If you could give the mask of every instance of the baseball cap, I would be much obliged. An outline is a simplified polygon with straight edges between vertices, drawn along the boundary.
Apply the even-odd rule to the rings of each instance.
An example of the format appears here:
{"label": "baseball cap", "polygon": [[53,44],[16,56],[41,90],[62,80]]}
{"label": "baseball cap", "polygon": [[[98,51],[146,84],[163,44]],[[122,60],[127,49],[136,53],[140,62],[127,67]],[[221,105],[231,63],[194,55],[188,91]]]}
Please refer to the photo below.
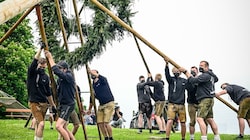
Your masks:
{"label": "baseball cap", "polygon": [[68,63],[65,61],[63,60],[59,62],[56,64],[60,67],[69,69],[68,68]]}

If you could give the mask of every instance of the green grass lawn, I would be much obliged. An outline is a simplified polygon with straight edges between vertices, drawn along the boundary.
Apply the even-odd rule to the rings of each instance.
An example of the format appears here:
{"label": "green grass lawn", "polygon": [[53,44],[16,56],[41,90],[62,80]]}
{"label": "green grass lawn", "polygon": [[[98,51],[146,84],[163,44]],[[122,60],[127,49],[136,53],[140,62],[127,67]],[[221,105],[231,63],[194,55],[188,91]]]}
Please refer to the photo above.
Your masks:
{"label": "green grass lawn", "polygon": [[[33,140],[34,138],[34,130],[29,130],[28,128],[24,128],[24,126],[26,122],[26,120],[0,120],[0,140]],[[152,137],[160,137],[164,138],[166,134],[155,134],[159,131],[153,129],[153,134],[149,134],[147,130],[143,130],[143,134],[137,134],[137,130],[135,129],[124,129],[114,128],[113,130],[113,134],[114,140],[148,140]],[[50,126],[48,121],[46,121],[44,132],[44,140],[57,140],[57,136],[58,134],[54,127],[53,131],[48,127]],[[99,140],[99,136],[97,127],[93,126],[85,125],[88,140]],[[84,128],[80,127],[76,135],[76,140],[84,140],[84,136],[83,129]],[[221,134],[221,140],[232,140],[238,135]],[[174,140],[180,140],[181,136],[179,132],[175,133],[171,133],[171,139]],[[200,133],[196,133],[196,140],[200,140]],[[213,140],[213,135],[209,133],[208,138],[209,140]],[[186,140],[189,140],[189,133],[187,133],[186,136]],[[70,124],[68,128],[72,129],[72,124]]]}

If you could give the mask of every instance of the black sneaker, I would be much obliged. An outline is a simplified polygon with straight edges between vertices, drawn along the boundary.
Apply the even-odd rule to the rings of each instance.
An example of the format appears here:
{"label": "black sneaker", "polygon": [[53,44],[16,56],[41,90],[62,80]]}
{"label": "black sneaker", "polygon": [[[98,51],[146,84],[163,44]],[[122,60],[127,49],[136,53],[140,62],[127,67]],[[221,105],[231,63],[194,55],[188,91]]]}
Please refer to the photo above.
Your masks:
{"label": "black sneaker", "polygon": [[142,129],[138,129],[138,132],[136,133],[141,134],[142,133]]}
{"label": "black sneaker", "polygon": [[243,139],[243,135],[239,134],[235,139],[235,140],[242,139]]}
{"label": "black sneaker", "polygon": [[35,130],[35,128],[30,127],[27,129],[34,130]]}
{"label": "black sneaker", "polygon": [[160,131],[155,134],[165,134],[167,132],[163,131]]}

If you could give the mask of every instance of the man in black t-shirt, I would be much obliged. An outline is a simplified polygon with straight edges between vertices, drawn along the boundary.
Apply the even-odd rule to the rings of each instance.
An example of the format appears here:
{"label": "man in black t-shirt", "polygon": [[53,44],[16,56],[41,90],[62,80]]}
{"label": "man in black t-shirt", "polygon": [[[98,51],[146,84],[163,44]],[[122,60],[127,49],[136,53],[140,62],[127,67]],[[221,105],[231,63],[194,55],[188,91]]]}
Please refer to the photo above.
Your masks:
{"label": "man in black t-shirt", "polygon": [[48,101],[51,106],[52,106],[54,111],[56,110],[52,95],[50,88],[50,81],[49,76],[45,73],[45,69],[47,66],[47,62],[45,58],[40,58],[40,55],[43,48],[41,47],[37,52],[33,60],[28,69],[27,84],[28,96],[29,106],[34,117],[36,121],[35,126],[35,133],[34,140],[38,140],[43,139],[43,133],[45,122],[45,115],[48,108]]}
{"label": "man in black t-shirt", "polygon": [[45,56],[46,56],[51,66],[54,73],[54,74],[58,76],[57,87],[57,93],[59,105],[59,117],[57,121],[56,122],[56,127],[57,131],[61,134],[64,139],[68,139],[75,140],[74,136],[71,131],[67,128],[67,125],[70,115],[75,108],[75,98],[76,86],[74,77],[72,72],[70,71],[69,66],[66,61],[61,61],[57,64],[55,63],[51,53],[50,52],[46,50],[45,52]]}
{"label": "man in black t-shirt", "polygon": [[244,134],[244,128],[245,126],[244,117],[247,121],[250,128],[250,92],[246,89],[244,87],[232,84],[227,83],[223,83],[221,86],[221,87],[223,90],[215,94],[216,96],[217,97],[224,94],[228,93],[232,100],[238,105],[239,105],[238,116],[237,116],[238,118],[240,133],[238,137],[236,138],[243,138]]}

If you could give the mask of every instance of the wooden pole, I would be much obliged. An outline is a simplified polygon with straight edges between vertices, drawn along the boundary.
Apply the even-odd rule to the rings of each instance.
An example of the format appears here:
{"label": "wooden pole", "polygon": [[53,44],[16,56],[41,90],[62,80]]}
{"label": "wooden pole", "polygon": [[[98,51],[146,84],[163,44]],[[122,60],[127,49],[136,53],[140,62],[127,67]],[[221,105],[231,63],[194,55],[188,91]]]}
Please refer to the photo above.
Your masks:
{"label": "wooden pole", "polygon": [[10,19],[23,12],[27,9],[34,6],[43,1],[44,0],[6,0],[0,3],[0,25],[4,23]]}
{"label": "wooden pole", "polygon": [[69,48],[68,45],[66,32],[63,24],[63,20],[61,12],[60,3],[59,5],[59,0],[55,0],[56,7],[58,19],[59,19],[60,28],[61,28],[64,41],[64,44],[67,51],[69,52]]}
{"label": "wooden pole", "polygon": [[78,90],[77,85],[75,85],[75,88],[76,92],[75,97],[77,101],[78,109],[79,109],[80,117],[81,122],[84,134],[84,136],[85,140],[87,140],[87,136],[86,129],[84,122],[83,111],[83,107],[81,103],[80,97],[79,96],[80,94]]}
{"label": "wooden pole", "polygon": [[[83,38],[82,31],[79,19],[79,13],[78,15],[77,5],[75,0],[73,0],[73,4],[76,17],[77,25],[78,25],[78,29],[80,36],[81,43],[83,43]],[[89,139],[87,138],[86,127],[85,129],[83,114],[81,114],[81,118],[82,126],[84,132],[85,140]],[[83,109],[82,112],[80,113],[83,113]]]}
{"label": "wooden pole", "polygon": [[76,18],[76,21],[79,33],[81,44],[82,42],[82,46],[84,43],[84,39],[81,26],[79,15],[77,6],[76,1],[77,0],[72,0],[73,2],[74,10]]}
{"label": "wooden pole", "polygon": [[[94,106],[94,109],[96,117],[97,117],[97,109],[95,101],[94,89],[93,88],[90,75],[88,71],[89,68],[87,64],[86,63],[86,68],[88,80],[90,88],[91,101],[93,106]],[[99,126],[98,127],[98,123],[97,126],[99,136],[99,140],[103,140],[102,139]]]}
{"label": "wooden pole", "polygon": [[30,113],[29,117],[26,122],[24,126],[26,128],[28,126],[29,122],[30,121],[32,117],[32,113]]}
{"label": "wooden pole", "polygon": [[0,44],[6,39],[9,37],[9,36],[16,28],[25,18],[34,8],[36,6],[34,6],[32,7],[25,12],[18,20],[17,22],[16,20],[16,22],[5,34],[0,40]]}
{"label": "wooden pole", "polygon": [[238,110],[233,106],[226,101],[220,97],[216,97],[216,98],[230,108],[237,113],[238,113]]}
{"label": "wooden pole", "polygon": [[[42,12],[41,7],[42,6],[38,5],[36,7],[36,12],[39,24],[40,33],[42,38],[42,40],[46,47],[43,49],[47,50],[49,49],[47,39],[46,37],[44,25],[42,17]],[[56,87],[56,83],[54,79],[54,76],[52,72],[51,66],[47,58],[46,57],[47,61],[48,69],[51,83],[52,91],[54,99],[56,106],[58,106],[57,94]]]}
{"label": "wooden pole", "polygon": [[[84,39],[82,30],[79,16],[77,5],[75,0],[71,0],[73,1],[74,10],[76,18],[77,25],[80,38],[80,40],[83,47],[84,44]],[[91,98],[92,100],[93,98],[92,103],[93,103],[96,116],[97,116],[97,114],[95,102],[93,102],[94,95],[92,86],[90,77],[88,71],[88,64],[85,64],[87,74],[90,88]],[[98,130],[99,138],[101,140],[101,136],[99,126],[97,125]],[[87,139],[87,138],[88,137],[84,138]]]}
{"label": "wooden pole", "polygon": [[[135,35],[133,34],[132,34],[134,39],[139,52],[145,66],[148,73],[151,73],[145,59],[140,47],[137,39]],[[132,27],[131,23],[129,23],[131,27],[132,29]]]}

